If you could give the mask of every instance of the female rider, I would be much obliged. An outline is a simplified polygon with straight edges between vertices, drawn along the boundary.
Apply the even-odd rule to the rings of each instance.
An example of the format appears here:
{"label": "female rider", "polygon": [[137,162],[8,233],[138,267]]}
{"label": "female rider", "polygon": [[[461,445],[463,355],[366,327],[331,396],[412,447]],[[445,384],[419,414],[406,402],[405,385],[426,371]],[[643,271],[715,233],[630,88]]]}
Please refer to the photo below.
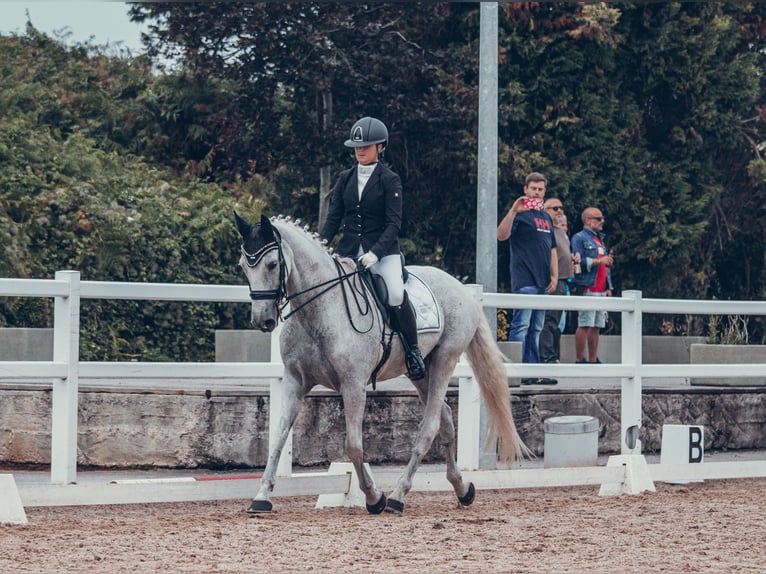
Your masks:
{"label": "female rider", "polygon": [[405,360],[409,379],[415,380],[423,378],[427,372],[418,345],[415,313],[404,288],[402,262],[398,240],[402,217],[402,187],[400,177],[378,161],[387,146],[388,130],[382,121],[371,117],[363,117],[352,126],[349,139],[343,145],[354,149],[357,165],[341,173],[333,189],[327,219],[320,233],[321,238],[330,241],[344,222],[343,233],[336,250],[339,255],[356,259],[365,269],[382,277],[388,290],[388,304],[392,314],[392,324],[399,332],[405,351]]}

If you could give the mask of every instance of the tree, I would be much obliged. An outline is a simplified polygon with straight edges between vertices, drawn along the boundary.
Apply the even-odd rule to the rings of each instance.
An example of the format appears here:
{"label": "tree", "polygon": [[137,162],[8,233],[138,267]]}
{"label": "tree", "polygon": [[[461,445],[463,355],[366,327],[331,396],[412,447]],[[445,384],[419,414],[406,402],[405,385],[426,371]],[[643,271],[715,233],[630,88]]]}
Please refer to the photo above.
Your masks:
{"label": "tree", "polygon": [[[134,20],[152,21],[150,52],[182,59],[183,70],[197,77],[214,75],[234,81],[239,87],[238,131],[221,140],[215,154],[230,161],[222,176],[234,179],[273,174],[281,200],[272,197],[272,209],[284,208],[307,220],[317,222],[317,204],[323,205],[327,198],[319,198],[316,184],[320,170],[330,164],[336,174],[348,161],[349,154],[341,145],[354,121],[365,114],[380,117],[388,126],[392,136],[387,157],[404,179],[408,211],[419,224],[406,248],[418,261],[438,261],[434,255],[415,246],[446,236],[452,243],[463,243],[442,228],[431,214],[440,212],[456,232],[465,225],[464,201],[450,209],[445,188],[456,184],[470,197],[471,174],[467,173],[475,147],[465,148],[466,138],[472,138],[476,93],[470,83],[475,75],[475,54],[463,49],[466,30],[475,32],[475,25],[463,18],[473,14],[473,7],[449,4],[343,3],[240,3],[235,10],[230,3],[189,4],[171,3],[142,3],[132,10]],[[333,109],[332,121],[326,121],[330,101]]]}
{"label": "tree", "polygon": [[[0,38],[0,79],[4,87],[0,97],[0,274],[11,277],[51,278],[58,269],[80,270],[83,280],[150,282],[236,283],[237,235],[232,220],[233,199],[219,187],[190,177],[178,177],[169,168],[148,163],[129,151],[127,133],[151,133],[135,114],[137,103],[155,82],[147,65],[127,59],[105,58],[81,47],[67,48],[32,29],[23,37]],[[105,301],[86,301],[82,304],[80,356],[86,360],[197,360],[213,358],[213,330],[218,327],[245,326],[247,309],[223,305]],[[0,303],[0,325],[40,327],[50,326],[52,306],[48,299],[7,298]]]}

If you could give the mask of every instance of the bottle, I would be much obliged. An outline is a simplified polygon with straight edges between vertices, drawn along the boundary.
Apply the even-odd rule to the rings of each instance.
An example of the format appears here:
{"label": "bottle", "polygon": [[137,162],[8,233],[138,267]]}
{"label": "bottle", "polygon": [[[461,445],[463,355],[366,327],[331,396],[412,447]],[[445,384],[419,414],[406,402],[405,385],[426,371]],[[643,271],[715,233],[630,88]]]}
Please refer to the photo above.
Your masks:
{"label": "bottle", "polygon": [[575,275],[577,275],[581,274],[582,270],[581,269],[581,264],[578,262],[574,262],[573,265],[573,271]]}

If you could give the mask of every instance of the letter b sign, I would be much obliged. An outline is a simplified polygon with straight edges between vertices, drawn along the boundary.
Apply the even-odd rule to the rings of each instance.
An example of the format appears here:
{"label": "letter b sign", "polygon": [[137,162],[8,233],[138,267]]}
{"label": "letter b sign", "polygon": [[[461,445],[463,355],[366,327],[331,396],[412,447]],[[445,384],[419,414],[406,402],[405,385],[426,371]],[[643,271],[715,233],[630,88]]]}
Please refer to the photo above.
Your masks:
{"label": "letter b sign", "polygon": [[672,464],[702,463],[704,459],[704,426],[678,425],[663,425],[661,452],[661,463]]}
{"label": "letter b sign", "polygon": [[688,437],[688,463],[701,463],[703,459],[704,446],[703,445],[703,427],[699,426],[689,426],[688,429],[689,432]]}

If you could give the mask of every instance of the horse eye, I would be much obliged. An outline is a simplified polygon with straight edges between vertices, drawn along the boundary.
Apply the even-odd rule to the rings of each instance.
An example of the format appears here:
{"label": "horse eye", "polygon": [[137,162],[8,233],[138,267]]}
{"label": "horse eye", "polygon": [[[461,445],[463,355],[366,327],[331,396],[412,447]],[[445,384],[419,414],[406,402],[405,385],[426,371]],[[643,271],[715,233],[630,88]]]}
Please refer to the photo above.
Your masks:
{"label": "horse eye", "polygon": [[269,271],[273,271],[277,266],[277,262],[273,261],[272,261],[267,264],[267,268]]}

